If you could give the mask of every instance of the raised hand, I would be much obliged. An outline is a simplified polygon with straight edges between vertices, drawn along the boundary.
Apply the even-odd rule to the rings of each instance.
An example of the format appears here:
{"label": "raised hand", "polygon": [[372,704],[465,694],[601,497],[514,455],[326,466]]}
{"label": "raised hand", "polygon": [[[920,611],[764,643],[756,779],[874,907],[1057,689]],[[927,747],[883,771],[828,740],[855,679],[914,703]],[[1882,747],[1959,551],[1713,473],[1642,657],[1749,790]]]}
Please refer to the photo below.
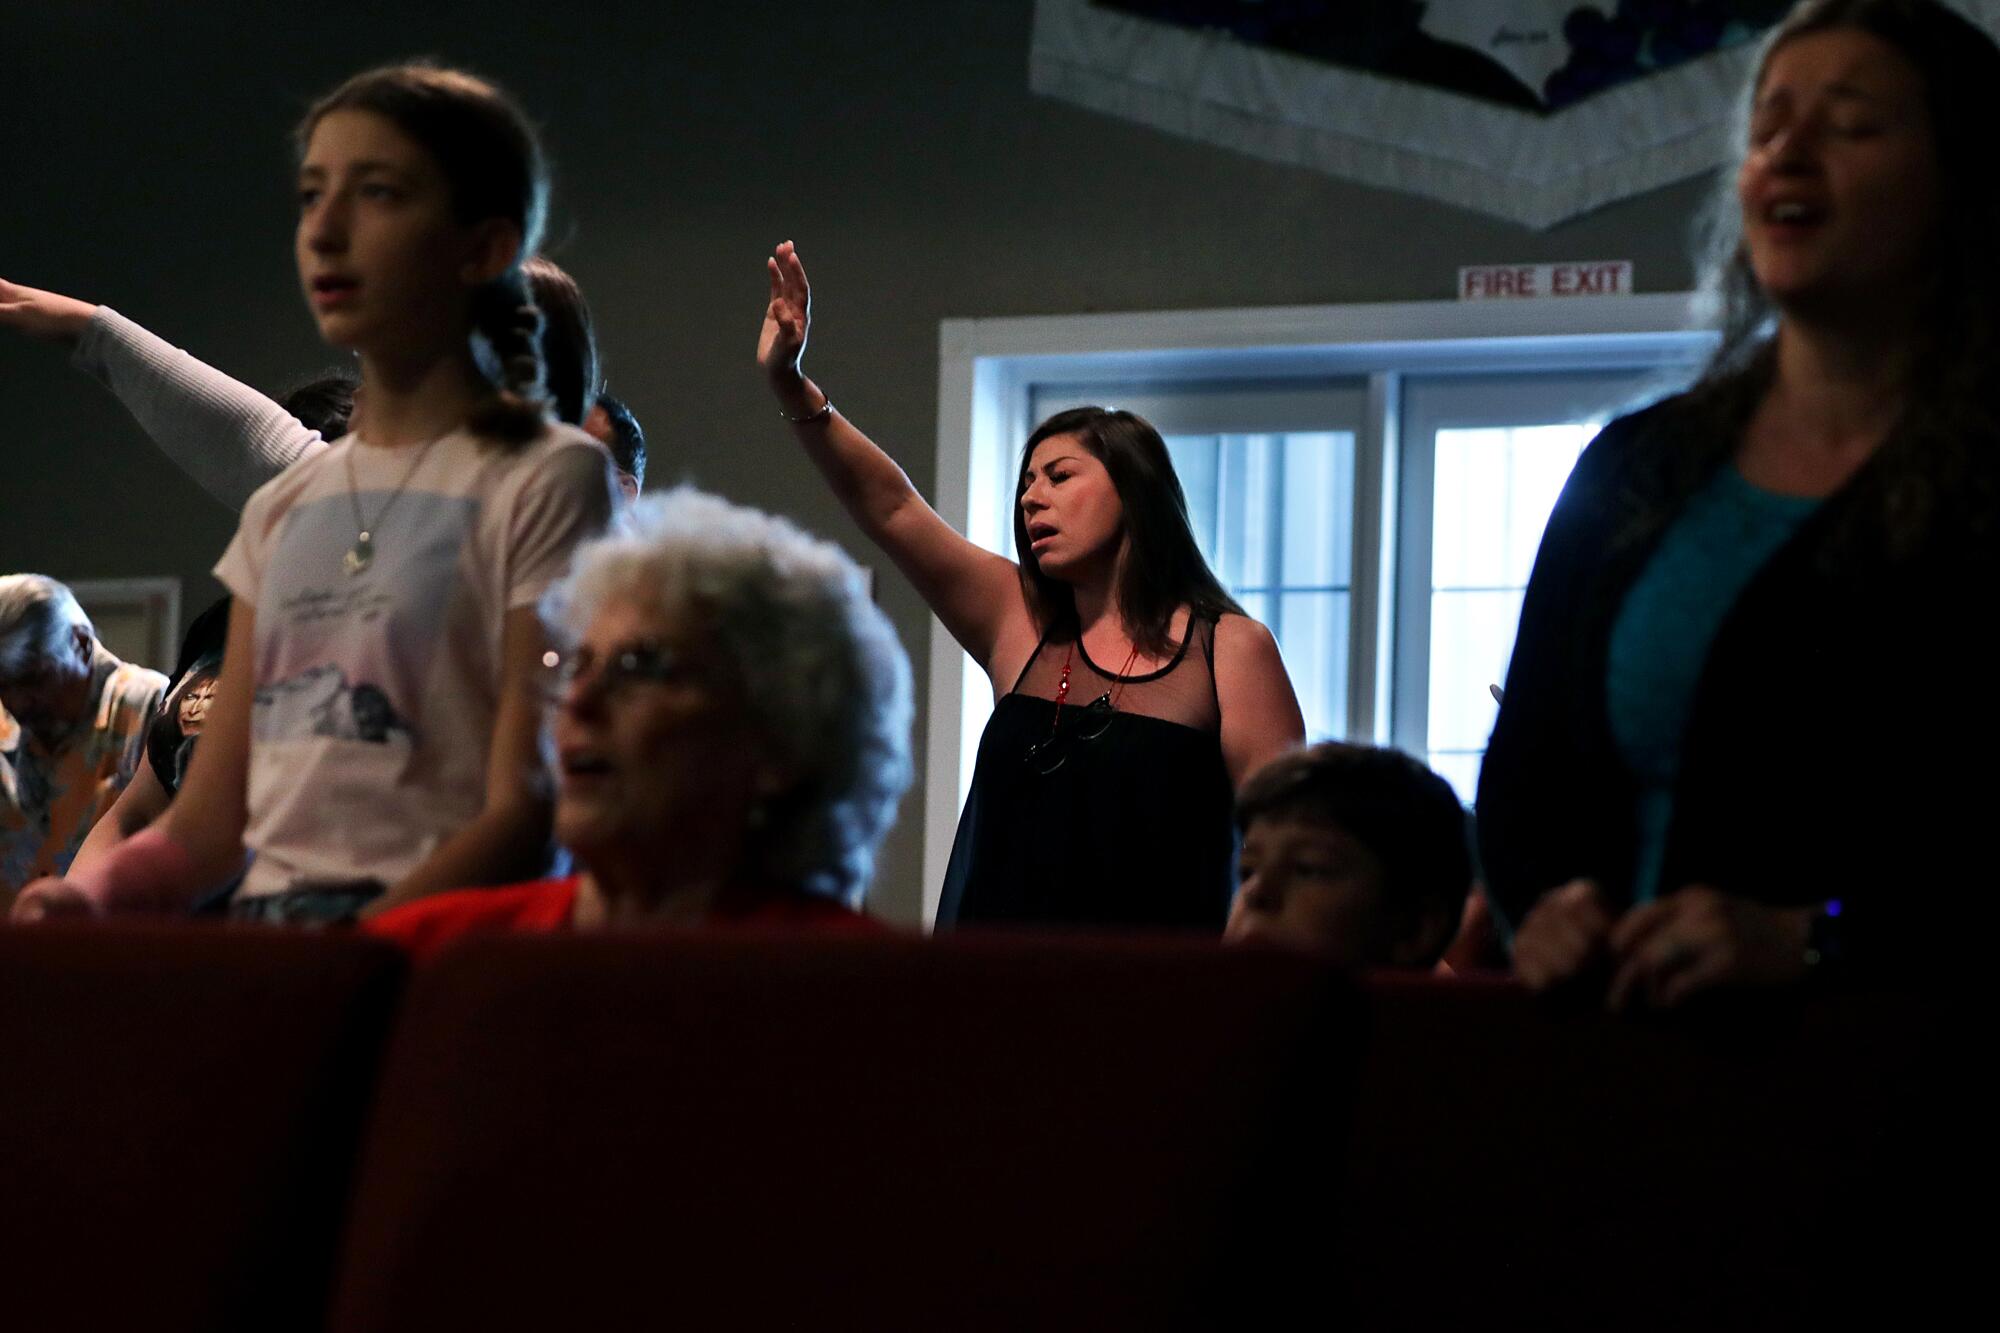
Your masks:
{"label": "raised hand", "polygon": [[793,243],[786,240],[767,261],[770,295],[758,344],[757,363],[774,384],[795,384],[802,373],[800,367],[810,328],[810,293],[806,275]]}
{"label": "raised hand", "polygon": [[38,339],[73,344],[81,335],[98,308],[92,304],[55,293],[24,286],[0,278],[0,328],[9,328]]}

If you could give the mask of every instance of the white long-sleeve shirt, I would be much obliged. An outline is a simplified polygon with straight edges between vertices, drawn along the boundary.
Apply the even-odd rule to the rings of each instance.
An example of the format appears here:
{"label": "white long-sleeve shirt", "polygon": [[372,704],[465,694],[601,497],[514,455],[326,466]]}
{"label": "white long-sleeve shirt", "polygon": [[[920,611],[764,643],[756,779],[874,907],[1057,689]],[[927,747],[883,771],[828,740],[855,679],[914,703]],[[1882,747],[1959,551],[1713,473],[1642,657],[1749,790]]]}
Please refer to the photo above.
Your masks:
{"label": "white long-sleeve shirt", "polygon": [[241,510],[253,491],[294,463],[326,448],[328,443],[267,396],[193,357],[107,306],[100,306],[80,337],[71,362],[107,387],[163,452],[202,487],[233,510]]}

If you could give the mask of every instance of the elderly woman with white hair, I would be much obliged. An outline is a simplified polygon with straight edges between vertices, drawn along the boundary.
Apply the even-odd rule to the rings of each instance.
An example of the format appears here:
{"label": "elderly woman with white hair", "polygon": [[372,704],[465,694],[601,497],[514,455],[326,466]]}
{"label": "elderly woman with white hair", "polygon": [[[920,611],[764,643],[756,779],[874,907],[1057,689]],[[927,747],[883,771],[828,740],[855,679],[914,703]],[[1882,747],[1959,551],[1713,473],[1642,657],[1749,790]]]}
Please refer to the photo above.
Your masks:
{"label": "elderly woman with white hair", "polygon": [[510,887],[456,891],[389,911],[364,924],[423,957],[468,931],[589,929],[619,925],[749,923],[833,930],[866,924],[860,908],[876,848],[910,779],[911,671],[885,616],[868,598],[862,571],[838,549],[781,519],[685,487],[635,505],[610,534],[579,549],[571,575],[545,598],[542,612],[563,652],[551,655],[557,836],[578,858],[579,874]]}

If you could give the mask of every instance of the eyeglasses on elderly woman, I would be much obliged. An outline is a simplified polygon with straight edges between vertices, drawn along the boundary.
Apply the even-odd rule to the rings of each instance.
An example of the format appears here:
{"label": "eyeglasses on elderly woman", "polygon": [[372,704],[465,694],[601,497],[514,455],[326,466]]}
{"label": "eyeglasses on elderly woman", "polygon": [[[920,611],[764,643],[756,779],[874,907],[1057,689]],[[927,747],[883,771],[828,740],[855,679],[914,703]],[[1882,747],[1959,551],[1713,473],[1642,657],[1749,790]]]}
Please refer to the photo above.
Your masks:
{"label": "eyeglasses on elderly woman", "polygon": [[564,651],[551,650],[542,657],[544,691],[553,701],[577,688],[596,689],[604,698],[620,698],[638,686],[700,680],[706,678],[685,653],[654,640],[642,639],[622,644],[601,657],[586,644]]}

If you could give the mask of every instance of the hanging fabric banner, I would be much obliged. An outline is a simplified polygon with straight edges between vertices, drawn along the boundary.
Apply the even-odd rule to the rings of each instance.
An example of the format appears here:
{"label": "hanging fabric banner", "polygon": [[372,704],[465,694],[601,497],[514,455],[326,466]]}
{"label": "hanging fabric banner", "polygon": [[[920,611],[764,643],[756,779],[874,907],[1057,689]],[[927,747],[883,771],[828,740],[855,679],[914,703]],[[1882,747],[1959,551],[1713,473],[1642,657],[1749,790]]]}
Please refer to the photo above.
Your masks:
{"label": "hanging fabric banner", "polygon": [[[1742,86],[1754,66],[1760,39],[1792,6],[1784,0],[1340,0],[1036,0],[1029,78],[1033,91],[1218,146],[1432,199],[1542,228],[1611,202],[1713,169],[1731,159]],[[2000,0],[1953,0],[1955,8],[2000,33]]]}

